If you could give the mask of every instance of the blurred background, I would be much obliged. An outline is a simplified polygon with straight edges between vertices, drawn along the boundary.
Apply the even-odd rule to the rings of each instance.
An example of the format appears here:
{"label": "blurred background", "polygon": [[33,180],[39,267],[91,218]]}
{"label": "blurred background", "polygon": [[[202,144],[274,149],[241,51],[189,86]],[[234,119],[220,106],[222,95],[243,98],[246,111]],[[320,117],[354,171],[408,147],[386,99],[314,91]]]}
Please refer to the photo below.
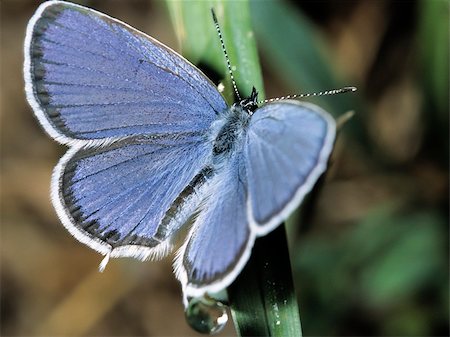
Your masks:
{"label": "blurred background", "polygon": [[[336,117],[354,109],[355,115],[340,131],[329,172],[299,212],[295,213],[287,223],[291,258],[304,336],[448,336],[449,332],[449,166],[449,5],[447,1],[409,1],[381,0],[325,1],[250,1],[249,5],[263,73],[266,96],[271,97],[301,92],[321,91],[345,85],[358,86],[357,93],[316,100]],[[48,138],[36,121],[24,95],[22,50],[26,24],[40,2],[29,0],[1,0],[1,43],[1,336],[197,336],[185,322],[179,285],[172,273],[170,260],[142,263],[128,259],[112,260],[103,274],[97,272],[101,256],[73,239],[59,222],[49,200],[49,188],[52,169],[66,149]],[[176,50],[181,48],[171,21],[175,10],[164,1],[93,1],[78,1],[118,18],[147,33]],[[221,335],[235,335],[231,321]]]}

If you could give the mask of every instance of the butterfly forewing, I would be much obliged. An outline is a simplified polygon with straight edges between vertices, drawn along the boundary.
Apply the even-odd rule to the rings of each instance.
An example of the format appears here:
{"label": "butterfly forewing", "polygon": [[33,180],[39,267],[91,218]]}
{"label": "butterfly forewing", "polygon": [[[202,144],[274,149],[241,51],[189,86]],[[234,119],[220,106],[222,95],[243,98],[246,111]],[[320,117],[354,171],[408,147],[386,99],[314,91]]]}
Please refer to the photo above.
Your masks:
{"label": "butterfly forewing", "polygon": [[98,12],[73,4],[57,1],[42,4],[28,25],[25,49],[25,72],[27,96],[42,124],[51,135],[61,142],[71,144],[71,140],[101,140],[141,134],[161,134],[207,130],[217,114],[227,108],[223,99],[212,83],[197,69],[180,56],[157,41],[121,22]]}
{"label": "butterfly forewing", "polygon": [[249,197],[248,202],[248,213],[252,220],[252,225],[257,234],[264,234],[271,230],[284,220],[298,206],[317,180],[326,167],[335,137],[335,126],[334,119],[327,113],[315,105],[293,101],[285,101],[268,104],[255,111],[249,125],[245,150],[245,162],[247,173]]}

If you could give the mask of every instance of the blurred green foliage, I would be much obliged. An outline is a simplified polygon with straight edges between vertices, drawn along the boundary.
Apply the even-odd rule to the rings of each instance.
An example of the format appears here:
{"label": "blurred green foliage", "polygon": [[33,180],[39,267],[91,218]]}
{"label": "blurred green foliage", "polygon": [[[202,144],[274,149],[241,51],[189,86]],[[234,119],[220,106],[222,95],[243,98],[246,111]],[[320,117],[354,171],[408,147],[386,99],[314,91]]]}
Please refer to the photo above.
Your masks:
{"label": "blurred green foliage", "polygon": [[431,100],[436,106],[437,118],[439,122],[448,126],[449,118],[449,54],[449,26],[450,20],[449,3],[446,1],[419,1],[419,11],[420,15],[419,22],[419,28],[417,44],[421,54],[422,75],[424,80],[423,86]]}
{"label": "blurred green foliage", "polygon": [[[441,232],[446,225],[444,217],[432,211],[416,211],[405,214],[391,207],[381,207],[371,212],[359,223],[342,231],[338,236],[327,234],[319,236],[312,236],[304,240],[297,250],[294,263],[300,291],[300,300],[304,327],[308,334],[317,335],[343,334],[350,333],[352,329],[339,324],[343,320],[354,320],[354,324],[364,326],[366,334],[383,335],[434,335],[433,323],[445,320],[448,295],[446,288],[448,279],[448,265],[445,256],[448,242]],[[435,313],[430,305],[433,301],[439,310]],[[356,308],[361,312],[352,317]]]}
{"label": "blurred green foliage", "polygon": [[[419,51],[421,55],[420,62],[421,67],[420,74],[423,81],[422,86],[426,96],[424,107],[428,112],[427,117],[427,121],[433,128],[440,131],[436,133],[430,130],[430,137],[439,137],[439,143],[446,146],[440,150],[449,153],[448,139],[449,121],[449,63],[450,18],[449,3],[446,1],[435,1],[420,1],[419,6],[420,17],[419,20],[419,29],[417,37],[417,43]],[[443,163],[448,165],[448,155],[442,158]]]}

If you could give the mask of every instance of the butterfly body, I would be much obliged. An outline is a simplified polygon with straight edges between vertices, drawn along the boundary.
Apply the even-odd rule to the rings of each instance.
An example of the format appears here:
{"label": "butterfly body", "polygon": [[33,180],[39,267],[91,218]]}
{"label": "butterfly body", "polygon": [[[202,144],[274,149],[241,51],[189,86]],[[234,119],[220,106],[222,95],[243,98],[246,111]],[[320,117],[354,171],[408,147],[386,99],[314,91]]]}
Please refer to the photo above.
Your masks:
{"label": "butterfly body", "polygon": [[195,296],[224,289],[235,279],[247,261],[256,238],[269,232],[285,220],[300,203],[326,168],[335,137],[335,121],[329,114],[315,105],[288,100],[258,106],[256,89],[246,98],[229,107],[214,84],[187,60],[156,40],[120,21],[86,7],[62,1],[48,1],[40,6],[28,24],[24,48],[24,73],[27,98],[39,122],[50,136],[70,148],[54,169],[51,188],[52,202],[62,223],[75,238],[107,257],[133,257],[141,260],[163,257],[171,251],[178,235],[189,219],[193,221],[174,262],[177,277],[182,283],[185,296]]}
{"label": "butterfly body", "polygon": [[219,130],[213,142],[213,154],[215,160],[217,157],[228,156],[236,147],[240,147],[238,143],[243,141],[248,127],[251,116],[249,114],[246,110],[239,106],[233,106],[227,109],[220,119],[213,123],[212,128],[213,130],[218,128]]}

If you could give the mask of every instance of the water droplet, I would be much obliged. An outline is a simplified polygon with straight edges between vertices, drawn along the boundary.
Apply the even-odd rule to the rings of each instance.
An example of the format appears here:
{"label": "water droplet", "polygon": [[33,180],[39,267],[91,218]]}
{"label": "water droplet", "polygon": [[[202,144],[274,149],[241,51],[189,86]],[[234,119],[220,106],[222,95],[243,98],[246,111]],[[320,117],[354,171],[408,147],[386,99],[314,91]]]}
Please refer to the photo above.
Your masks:
{"label": "water droplet", "polygon": [[228,316],[225,305],[209,297],[200,297],[196,298],[191,298],[185,311],[185,316],[188,323],[193,329],[201,333],[210,334],[216,333],[222,330],[228,320]]}

